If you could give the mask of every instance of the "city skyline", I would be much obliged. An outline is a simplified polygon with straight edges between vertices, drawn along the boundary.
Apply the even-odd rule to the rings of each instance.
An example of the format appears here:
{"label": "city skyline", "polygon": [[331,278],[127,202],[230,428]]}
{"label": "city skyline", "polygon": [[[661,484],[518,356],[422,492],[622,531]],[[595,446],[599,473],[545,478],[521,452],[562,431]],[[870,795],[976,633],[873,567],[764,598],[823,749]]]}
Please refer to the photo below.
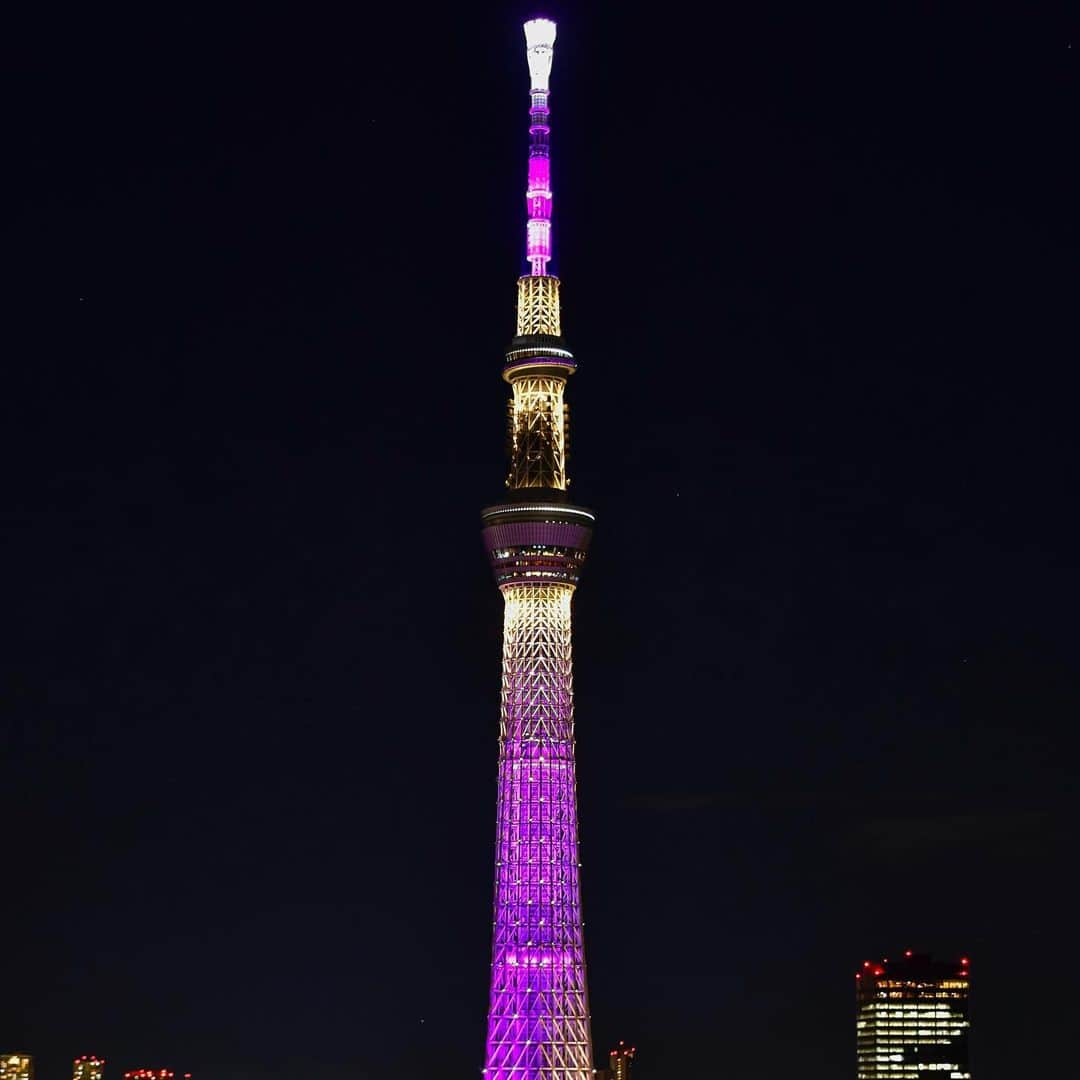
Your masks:
{"label": "city skyline", "polygon": [[[970,959],[966,956],[947,962],[907,948],[893,963],[887,958],[864,962],[856,974],[856,1080],[878,1080],[919,1076],[925,1071],[942,1072],[954,1080],[971,1080]],[[504,1066],[504,1053],[497,1048],[494,1067],[491,1060],[490,1031],[501,1037],[503,1029],[499,1012],[503,977],[495,974],[503,945],[497,930],[494,943],[492,1012],[489,1017],[489,1058],[484,1074],[496,1074],[503,1068],[509,1076],[523,1067],[513,1055]],[[598,1067],[589,1070],[598,1080],[632,1080],[636,1048],[622,1040],[609,1051],[607,1069]],[[0,1080],[35,1080],[32,1054],[0,1053]],[[105,1060],[92,1055],[83,1055],[74,1059],[73,1080],[104,1080]],[[140,1068],[123,1072],[124,1080],[173,1080],[173,1070]],[[496,874],[496,924],[498,928],[503,874]],[[514,958],[529,970],[526,950],[518,949]],[[542,1064],[536,1070],[543,1076],[550,1067]],[[538,952],[538,962],[549,949]],[[513,986],[515,998],[522,991]],[[190,1080],[192,1073],[183,1073],[185,1080]]]}
{"label": "city skyline", "polygon": [[[67,1076],[84,1049],[107,1057],[106,1080],[138,1067],[179,1065],[203,1080],[476,1075],[485,1043],[492,956],[492,819],[499,795],[494,702],[503,603],[477,533],[476,509],[499,504],[507,388],[498,375],[521,272],[521,187],[528,145],[521,23],[532,11],[483,4],[454,9],[197,15],[184,9],[25,11],[10,36],[11,313],[4,413],[9,645],[0,708],[6,857],[0,1047],[33,1055],[38,1080]],[[976,1080],[1049,1071],[1069,987],[1057,954],[1072,912],[1059,880],[1075,836],[1075,507],[1071,364],[1078,259],[1075,34],[1058,13],[630,8],[600,1],[548,9],[560,30],[552,98],[557,233],[546,276],[561,278],[562,332],[583,367],[572,383],[572,500],[600,521],[573,614],[582,887],[594,1050],[636,1045],[635,1080],[694,1072],[832,1080],[853,1071],[852,967],[902,947],[977,964]]]}

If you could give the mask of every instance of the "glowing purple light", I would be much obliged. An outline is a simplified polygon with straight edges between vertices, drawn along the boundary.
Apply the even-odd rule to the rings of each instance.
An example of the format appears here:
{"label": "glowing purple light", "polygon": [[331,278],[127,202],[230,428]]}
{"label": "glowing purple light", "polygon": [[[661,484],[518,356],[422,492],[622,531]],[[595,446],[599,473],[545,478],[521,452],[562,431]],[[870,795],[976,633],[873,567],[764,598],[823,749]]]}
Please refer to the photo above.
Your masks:
{"label": "glowing purple light", "polygon": [[[569,635],[554,627],[548,641],[564,639],[566,649],[556,648],[551,665],[504,665],[504,731],[500,758],[494,947],[485,1075],[498,1080],[530,1080],[555,1076],[585,1080],[589,1057],[582,920],[580,900]],[[515,636],[535,633],[531,627],[508,628],[507,651],[515,651]]]}
{"label": "glowing purple light", "polygon": [[[496,852],[495,917],[485,1071],[489,1080],[591,1080],[591,1058],[581,904],[575,772],[572,676],[571,583],[528,582],[526,569],[519,568],[521,576],[501,585],[505,601]],[[509,528],[534,530],[520,535],[545,550],[580,526],[558,522],[535,522],[485,529],[485,540],[496,564]]]}
{"label": "glowing purple light", "polygon": [[531,268],[531,274],[537,276],[546,275],[552,249],[552,194],[550,178],[549,140],[550,132],[548,99],[550,74],[556,31],[556,23],[545,19],[536,19],[524,24],[531,80],[530,129],[530,150],[527,195],[527,215],[526,256]]}

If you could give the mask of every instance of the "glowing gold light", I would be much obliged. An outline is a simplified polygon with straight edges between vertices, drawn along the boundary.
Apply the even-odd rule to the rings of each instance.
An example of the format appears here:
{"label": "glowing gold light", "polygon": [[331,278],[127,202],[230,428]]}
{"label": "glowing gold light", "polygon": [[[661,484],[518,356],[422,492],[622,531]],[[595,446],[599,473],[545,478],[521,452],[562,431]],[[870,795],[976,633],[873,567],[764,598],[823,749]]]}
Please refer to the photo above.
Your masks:
{"label": "glowing gold light", "polygon": [[517,336],[523,336],[539,334],[554,336],[561,336],[561,326],[559,288],[560,283],[557,277],[545,275],[520,277],[518,282],[517,323]]}
{"label": "glowing gold light", "polygon": [[20,1053],[5,1053],[0,1058],[0,1080],[34,1080],[33,1058],[29,1055]]}
{"label": "glowing gold light", "polygon": [[546,583],[534,585],[508,585],[503,588],[504,602],[503,670],[501,732],[503,739],[510,735],[520,739],[550,741],[565,749],[573,741],[573,707],[571,629],[571,605],[574,586],[567,583]]}
{"label": "glowing gold light", "polygon": [[968,1013],[968,979],[952,977],[952,967],[917,958],[887,973],[881,967],[860,974],[857,996],[857,1075],[860,1080],[919,1080],[927,1073],[952,1080],[970,1080],[966,1042],[970,1024]]}
{"label": "glowing gold light", "polygon": [[105,1061],[91,1055],[84,1055],[74,1060],[73,1080],[103,1080]]}
{"label": "glowing gold light", "polygon": [[[488,1074],[514,1079],[532,1076],[561,1080],[592,1080],[592,1068],[581,912],[574,749],[571,624],[572,584],[512,584],[501,588],[505,599],[496,880],[497,900],[488,1047]],[[541,1007],[543,1020],[528,1020]]]}

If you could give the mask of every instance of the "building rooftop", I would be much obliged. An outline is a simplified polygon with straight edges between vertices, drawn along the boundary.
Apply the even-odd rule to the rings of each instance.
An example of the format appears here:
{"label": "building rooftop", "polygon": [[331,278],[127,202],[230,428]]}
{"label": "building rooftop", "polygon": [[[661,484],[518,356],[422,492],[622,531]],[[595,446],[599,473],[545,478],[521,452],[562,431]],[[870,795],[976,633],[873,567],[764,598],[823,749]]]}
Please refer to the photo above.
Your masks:
{"label": "building rooftop", "polygon": [[864,961],[862,967],[856,974],[856,979],[867,978],[879,978],[889,976],[901,979],[922,979],[965,978],[969,976],[970,962],[966,956],[953,960],[938,960],[929,954],[915,952],[909,949],[904,951],[899,957],[883,958],[878,961]]}

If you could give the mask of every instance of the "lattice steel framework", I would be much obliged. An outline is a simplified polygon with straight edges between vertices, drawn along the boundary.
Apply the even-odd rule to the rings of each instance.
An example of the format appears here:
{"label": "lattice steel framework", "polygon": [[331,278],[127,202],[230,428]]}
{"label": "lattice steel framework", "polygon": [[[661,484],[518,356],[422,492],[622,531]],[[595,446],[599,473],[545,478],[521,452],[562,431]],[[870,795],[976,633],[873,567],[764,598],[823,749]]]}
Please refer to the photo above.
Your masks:
{"label": "lattice steel framework", "polygon": [[517,332],[519,336],[540,334],[554,336],[561,336],[561,321],[559,287],[560,283],[557,277],[549,275],[526,275],[518,279]]}
{"label": "lattice steel framework", "polygon": [[571,638],[571,585],[510,585],[503,589],[505,601],[494,939],[488,1037],[487,1072],[493,1076],[587,1080],[592,1067],[580,895],[574,749]]}
{"label": "lattice steel framework", "polygon": [[566,490],[569,482],[566,472],[568,413],[564,400],[565,378],[551,375],[526,374],[512,380],[513,395],[509,405],[510,464],[507,485],[510,489],[535,488]]}
{"label": "lattice steel framework", "polygon": [[531,78],[526,253],[531,272],[519,280],[517,333],[507,352],[504,376],[513,388],[509,408],[509,465],[506,502],[483,510],[484,539],[504,601],[503,669],[499,756],[494,930],[485,1072],[487,1080],[592,1080],[593,1071],[580,893],[573,717],[571,603],[591,537],[593,514],[567,501],[568,416],[563,392],[576,364],[561,337],[558,279],[545,272],[551,256],[551,195],[549,162],[548,85],[555,34],[554,23],[540,18],[524,25]]}

